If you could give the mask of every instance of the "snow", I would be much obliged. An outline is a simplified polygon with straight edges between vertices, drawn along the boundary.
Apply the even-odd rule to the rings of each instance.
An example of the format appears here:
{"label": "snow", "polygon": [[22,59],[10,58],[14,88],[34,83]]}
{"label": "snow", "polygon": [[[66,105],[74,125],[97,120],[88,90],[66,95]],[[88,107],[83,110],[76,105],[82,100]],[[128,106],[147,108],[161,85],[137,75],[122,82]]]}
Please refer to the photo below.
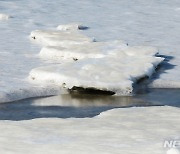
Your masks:
{"label": "snow", "polygon": [[[39,83],[51,83],[63,87],[70,89],[74,87],[93,88],[102,90],[107,91],[112,91],[116,93],[116,95],[128,95],[132,93],[133,89],[133,83],[142,78],[146,76],[150,76],[154,73],[155,69],[164,59],[160,57],[155,57],[154,54],[156,54],[154,48],[146,47],[127,47],[121,50],[119,49],[111,55],[104,58],[85,59],[72,63],[58,64],[51,66],[42,67],[33,69],[30,73],[29,78],[33,81],[39,81]],[[137,49],[141,53],[137,57]]]}
{"label": "snow", "polygon": [[[131,46],[144,45],[157,47],[163,56],[167,57],[168,61],[164,63],[165,70],[157,75],[157,77],[152,82],[150,86],[154,88],[179,88],[180,86],[180,51],[179,53],[180,45],[179,41],[180,37],[178,33],[180,30],[180,10],[179,12],[180,2],[176,0],[169,1],[167,0],[163,1],[163,4],[156,0],[148,1],[133,1],[127,0],[108,2],[105,3],[100,0],[100,1],[93,2],[89,0],[79,1],[75,2],[71,0],[67,2],[66,0],[56,1],[45,1],[41,0],[37,1],[33,0],[27,0],[25,4],[22,0],[18,1],[1,1],[0,8],[2,13],[13,16],[12,20],[0,23],[0,32],[2,37],[0,39],[0,68],[1,72],[0,79],[0,86],[2,87],[0,91],[0,96],[7,96],[12,93],[15,93],[21,89],[23,90],[36,88],[34,85],[28,83],[25,79],[28,75],[31,69],[41,66],[46,66],[53,63],[53,61],[38,59],[39,47],[32,43],[30,43],[27,37],[32,30],[39,29],[50,29],[55,30],[53,28],[59,25],[64,25],[68,23],[76,23],[74,24],[82,23],[90,27],[89,29],[85,31],[79,30],[82,34],[88,36],[88,38],[95,38],[99,41],[103,42],[107,42],[120,39],[124,40]],[[45,93],[41,92],[42,96],[48,94],[44,87]],[[18,94],[12,98],[20,99]]]}
{"label": "snow", "polygon": [[[25,81],[25,83],[19,81],[19,87],[17,84],[16,89],[12,90],[13,89],[11,86],[11,90],[7,89],[1,90],[0,93],[0,103],[11,102],[18,100],[20,100],[28,98],[39,97],[44,96],[59,95],[63,92],[59,87],[51,85],[42,86],[38,85],[28,85]],[[20,85],[23,84],[24,84],[24,86]]]}
{"label": "snow", "polygon": [[[108,42],[98,42],[88,43],[77,45],[71,45],[67,47],[57,46],[51,46],[43,47],[40,52],[40,57],[52,60],[73,59],[78,59],[76,60],[87,58],[101,58],[111,54],[113,54],[113,50],[115,53],[118,49],[119,50],[127,48],[127,44],[124,41],[118,40],[114,41]],[[157,53],[157,50],[156,51]]]}
{"label": "snow", "polygon": [[[128,44],[123,41],[117,40],[113,41],[101,42],[96,42],[90,41],[91,39],[84,35],[82,36],[76,27],[79,25],[68,24],[70,25],[60,25],[62,31],[42,30],[38,30],[31,32],[30,37],[35,40],[39,41],[44,46],[39,53],[40,57],[54,61],[59,61],[63,59],[67,60],[70,59],[78,62],[77,63],[67,62],[60,64],[38,68],[33,69],[30,73],[29,79],[36,82],[39,81],[43,83],[51,83],[68,89],[72,89],[73,87],[92,88],[107,91],[111,91],[118,95],[128,95],[132,94],[133,90],[133,84],[140,79],[147,76],[150,77],[154,73],[155,69],[165,58],[157,57],[155,56],[159,53],[157,49],[153,47],[143,46],[128,46]],[[72,30],[67,30],[72,28]]]}
{"label": "snow", "polygon": [[[164,141],[170,139],[176,139],[180,138],[179,132],[180,128],[179,124],[180,120],[179,116],[180,110],[179,108],[170,107],[164,106],[166,107],[128,108],[124,108],[114,109],[104,112],[97,116],[92,118],[70,118],[66,119],[58,118],[44,118],[20,121],[0,121],[0,131],[4,133],[0,133],[0,145],[1,153],[6,154],[6,153],[21,154],[27,153],[28,154],[32,153],[36,154],[53,153],[63,153],[61,154],[70,153],[87,154],[91,153],[108,154],[113,153],[138,154],[143,152],[145,154],[165,154],[170,148],[163,148]],[[179,154],[177,153],[172,153],[176,150],[170,150],[168,154]]]}
{"label": "snow", "polygon": [[79,32],[75,31],[64,31],[46,30],[36,30],[31,32],[30,37],[34,40],[46,46],[59,46],[66,47],[70,45],[77,44],[81,44],[91,42],[94,40],[88,37],[87,37]]}
{"label": "snow", "polygon": [[7,20],[11,17],[9,15],[3,14],[0,13],[0,20]]}
{"label": "snow", "polygon": [[[38,85],[29,83],[26,79],[31,69],[43,66],[55,65],[57,61],[43,59],[39,59],[38,55],[40,50],[39,46],[29,42],[28,36],[30,32],[36,29],[41,29],[43,30],[34,32],[37,39],[32,40],[41,44],[46,48],[44,45],[53,46],[53,50],[63,44],[63,48],[67,51],[67,47],[86,44],[95,41],[88,38],[95,38],[100,42],[107,42],[120,39],[124,40],[133,48],[138,45],[155,46],[166,59],[163,65],[165,69],[155,77],[150,86],[154,88],[160,87],[175,88],[180,88],[180,42],[179,44],[180,37],[179,33],[180,29],[180,0],[164,0],[163,2],[155,0],[147,1],[140,0],[136,1],[128,0],[115,1],[115,0],[105,2],[101,0],[97,1],[85,0],[81,1],[67,0],[56,1],[32,0],[26,0],[26,2],[20,0],[18,1],[0,1],[0,11],[15,17],[7,22],[0,22],[0,35],[1,33],[0,44],[0,102],[11,101],[26,98],[40,96],[55,95],[59,94],[61,90],[55,85],[51,84],[52,88],[46,85]],[[0,121],[0,131],[3,132],[0,136],[0,148],[2,154],[11,153],[60,153],[121,153],[130,154],[143,153],[148,154],[180,153],[175,149],[164,148],[163,144],[165,140],[179,139],[179,121],[179,108],[166,107],[130,108],[115,109],[102,113],[98,116],[91,118],[71,118],[67,119],[57,118],[47,118],[19,121]],[[51,28],[56,27],[60,24],[73,23],[79,22],[91,27],[86,31],[77,31],[77,25],[69,28],[60,28],[57,34],[65,34],[69,33],[73,41],[70,43],[65,42],[61,36],[60,42],[56,42],[57,36],[52,33],[58,31]],[[128,58],[130,61],[130,55],[134,53],[126,52]],[[153,51],[148,57],[155,58]],[[79,64],[78,60],[72,64]],[[140,51],[145,53],[148,49]],[[42,29],[50,29],[52,30],[47,31]],[[137,47],[141,49],[146,49],[143,47]],[[78,36],[80,38],[77,43]],[[88,63],[93,61],[85,61]],[[138,54],[139,59],[141,54]]]}

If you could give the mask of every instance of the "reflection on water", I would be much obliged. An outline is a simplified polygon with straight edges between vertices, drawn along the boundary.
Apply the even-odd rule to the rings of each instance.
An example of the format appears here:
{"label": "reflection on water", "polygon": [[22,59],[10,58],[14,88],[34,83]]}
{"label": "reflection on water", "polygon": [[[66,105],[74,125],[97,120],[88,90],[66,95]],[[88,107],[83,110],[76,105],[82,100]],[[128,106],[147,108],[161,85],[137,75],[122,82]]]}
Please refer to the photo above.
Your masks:
{"label": "reflection on water", "polygon": [[79,95],[71,95],[67,94],[65,95],[55,96],[43,98],[38,98],[30,99],[19,101],[8,103],[0,104],[0,120],[26,120],[36,118],[44,118],[51,117],[68,118],[73,117],[78,118],[93,117],[105,111],[115,108],[128,107],[143,106],[166,105],[180,107],[180,89],[153,89],[147,93],[139,94],[135,96],[124,97],[122,96],[111,96]]}

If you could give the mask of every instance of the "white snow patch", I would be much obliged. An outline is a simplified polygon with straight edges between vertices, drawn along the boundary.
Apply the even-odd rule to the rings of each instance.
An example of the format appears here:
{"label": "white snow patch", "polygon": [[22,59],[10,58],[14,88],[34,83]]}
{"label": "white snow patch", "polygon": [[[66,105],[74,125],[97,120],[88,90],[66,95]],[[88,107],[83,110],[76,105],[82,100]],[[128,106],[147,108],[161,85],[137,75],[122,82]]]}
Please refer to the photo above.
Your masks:
{"label": "white snow patch", "polygon": [[[22,154],[26,153],[41,154],[47,153],[60,154],[58,153],[65,154],[69,153],[80,154],[87,154],[91,153],[106,154],[114,153],[131,154],[140,154],[143,150],[143,154],[165,154],[169,150],[163,147],[163,142],[169,138],[176,138],[180,137],[179,131],[180,129],[180,120],[179,116],[180,110],[179,108],[164,106],[166,107],[126,108],[115,109],[102,113],[98,116],[91,118],[70,118],[66,119],[58,118],[44,118],[20,121],[0,121],[0,131],[3,132],[0,136],[0,145],[1,153],[6,154],[4,153]],[[170,150],[170,154],[178,154],[177,152],[173,153],[174,150]]]}
{"label": "white snow patch", "polygon": [[1,14],[0,12],[0,20],[7,20],[11,17],[10,16],[6,14]]}
{"label": "white snow patch", "polygon": [[59,25],[57,28],[57,30],[65,31],[74,30],[84,30],[88,28],[88,27],[83,25],[79,23],[71,23],[73,24]]}

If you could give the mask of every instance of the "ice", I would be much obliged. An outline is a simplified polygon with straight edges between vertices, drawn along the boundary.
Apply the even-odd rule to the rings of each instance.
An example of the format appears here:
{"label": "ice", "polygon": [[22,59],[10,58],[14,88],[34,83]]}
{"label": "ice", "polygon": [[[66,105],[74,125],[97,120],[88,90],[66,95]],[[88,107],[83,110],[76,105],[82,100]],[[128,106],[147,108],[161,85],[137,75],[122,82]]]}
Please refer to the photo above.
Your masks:
{"label": "ice", "polygon": [[[106,111],[95,117],[89,118],[70,118],[66,119],[60,118],[43,118],[19,121],[0,121],[0,131],[4,133],[0,133],[0,148],[2,153],[25,154],[23,153],[31,154],[58,153],[65,154],[69,153],[80,154],[98,153],[99,154],[122,153],[127,154],[139,154],[143,152],[145,154],[164,154],[170,149],[163,147],[164,141],[170,138],[173,139],[180,137],[179,133],[180,127],[180,120],[179,116],[180,110],[179,108],[163,106],[165,107],[153,107],[131,108],[122,108]],[[170,150],[172,154],[179,154],[177,153],[172,153],[175,150]]]}
{"label": "ice", "polygon": [[[155,53],[154,48],[148,47],[127,47],[124,49],[118,49],[115,53],[104,58],[94,58],[85,59],[72,63],[62,64],[37,68],[33,69],[30,73],[29,79],[33,81],[38,81],[44,83],[49,83],[56,84],[61,87],[64,87],[70,89],[74,87],[93,88],[102,90],[107,91],[112,91],[119,95],[128,95],[132,93],[133,89],[133,84],[138,80],[146,76],[150,76],[154,73],[155,69],[164,59],[160,57],[156,57],[157,49]],[[136,55],[137,49],[141,54]]]}
{"label": "ice", "polygon": [[[121,50],[127,48],[127,44],[124,41],[118,40],[114,41],[104,42],[99,42],[87,43],[76,45],[71,45],[67,47],[57,46],[58,47],[50,46],[44,47],[42,48],[40,53],[40,57],[53,60],[70,59],[75,59],[75,60],[87,58],[101,58],[106,56],[111,55],[117,52],[117,50]],[[156,51],[157,53],[157,50]]]}
{"label": "ice", "polygon": [[[72,37],[74,42],[79,42],[79,38],[75,35],[80,35],[79,31],[73,32],[76,30],[58,31],[51,31],[47,30],[45,31],[39,30],[37,31],[33,31],[30,36],[34,39],[43,42],[43,47],[40,52],[40,57],[47,59],[55,60],[60,61],[63,59],[71,59],[75,61],[80,60],[76,63],[63,64],[38,68],[33,69],[30,73],[29,80],[37,82],[38,81],[44,83],[50,83],[69,89],[73,89],[73,87],[90,88],[106,91],[111,91],[118,95],[130,95],[133,90],[133,84],[140,79],[147,76],[150,77],[154,73],[155,69],[165,58],[157,57],[155,56],[159,53],[157,49],[153,47],[143,46],[128,46],[128,44],[123,41],[117,40],[113,41],[101,42],[96,42],[90,41],[84,42],[78,43],[72,43]],[[78,25],[73,25],[62,25],[63,28],[70,27],[76,27]],[[92,40],[88,36],[82,35],[87,40]]]}
{"label": "ice", "polygon": [[[163,63],[164,71],[157,74],[157,78],[152,81],[151,87],[156,88],[180,88],[180,42],[179,44],[180,37],[179,33],[180,29],[180,2],[176,0],[170,0],[172,1],[165,0],[161,5],[159,1],[154,0],[150,1],[133,1],[129,0],[125,1],[117,1],[102,3],[102,1],[93,2],[89,0],[71,2],[64,0],[59,1],[27,0],[26,3],[21,0],[17,1],[0,1],[0,12],[15,17],[7,22],[0,22],[0,33],[2,37],[0,39],[0,71],[1,69],[0,79],[1,93],[6,96],[10,93],[20,89],[31,89],[32,85],[24,81],[31,69],[42,66],[46,66],[55,62],[44,59],[41,60],[36,57],[39,54],[40,48],[34,44],[29,42],[28,36],[30,32],[36,29],[55,29],[60,24],[64,25],[68,23],[74,23],[79,22],[90,27],[87,31],[77,30],[73,30],[81,33],[89,38],[95,38],[99,41],[104,42],[120,39],[124,40],[131,46],[144,45],[157,47],[162,55],[166,57],[166,62]],[[41,93],[43,97],[48,93]],[[69,33],[70,30],[64,31]],[[18,99],[18,94],[15,98]]]}
{"label": "ice", "polygon": [[81,44],[91,42],[94,40],[84,35],[79,32],[75,31],[66,31],[48,30],[36,30],[32,32],[31,32],[30,36],[31,38],[39,43],[43,44],[45,46],[59,46],[66,47],[70,45],[79,44]]}
{"label": "ice", "polygon": [[9,15],[3,14],[0,13],[0,20],[7,20],[11,17]]}
{"label": "ice", "polygon": [[74,30],[72,31],[77,30],[83,30],[88,29],[88,27],[83,25],[79,23],[71,23],[73,24],[59,25],[57,28],[57,30],[66,31],[72,30],[70,31]]}
{"label": "ice", "polygon": [[0,103],[11,102],[28,98],[38,97],[45,96],[59,95],[62,94],[62,90],[59,87],[51,85],[47,85],[39,86],[41,85],[36,86],[36,85],[33,86],[29,84],[23,82],[19,82],[19,86],[16,86],[16,89],[14,89],[11,87],[9,91],[9,89],[5,89],[1,91],[0,92]]}
{"label": "ice", "polygon": [[[133,91],[133,84],[140,79],[147,76],[150,77],[154,73],[155,69],[165,58],[157,57],[155,56],[159,53],[157,49],[153,47],[143,46],[128,46],[128,44],[123,41],[117,40],[113,41],[101,42],[97,42],[89,41],[85,42],[84,40],[92,40],[87,36],[83,35],[82,41],[77,35],[80,35],[79,31],[71,30],[67,31],[72,28],[77,27],[77,25],[73,25],[62,25],[62,31],[53,31],[48,30],[44,31],[40,30],[32,32],[30,36],[35,40],[42,42],[43,47],[40,52],[40,57],[47,59],[60,61],[63,59],[71,59],[79,62],[75,63],[71,63],[73,62],[57,65],[49,66],[38,68],[33,69],[30,73],[29,80],[37,82],[38,81],[44,83],[50,83],[69,89],[73,89],[73,87],[92,88],[101,90],[106,91],[111,91],[118,95],[130,95]],[[65,32],[63,28],[67,28]]]}
{"label": "ice", "polygon": [[[2,37],[0,39],[0,88],[0,101],[11,101],[29,97],[44,96],[49,94],[53,94],[55,90],[43,85],[34,86],[24,80],[32,68],[49,65],[49,61],[38,59],[37,55],[40,50],[38,46],[30,43],[27,37],[32,30],[37,29],[49,29],[55,27],[60,24],[72,23],[77,21],[83,23],[91,28],[87,31],[83,31],[82,34],[92,38],[94,37],[103,42],[113,40],[122,39],[129,43],[130,46],[139,45],[156,46],[162,55],[166,60],[163,64],[165,70],[157,75],[157,79],[153,80],[152,87],[180,87],[180,42],[179,44],[180,37],[179,33],[180,29],[180,0],[164,0],[163,2],[155,0],[149,1],[145,1],[141,0],[137,1],[128,0],[124,1],[97,1],[85,0],[81,1],[65,0],[58,1],[42,0],[12,1],[0,0],[0,7],[1,11],[14,17],[8,22],[0,22],[0,33]],[[164,140],[179,138],[179,118],[179,108],[173,108],[165,106],[166,107],[130,108],[116,109],[103,113],[97,117],[78,119],[72,118],[68,119],[54,118],[45,118],[26,121],[0,121],[0,131],[3,132],[0,136],[0,145],[1,153],[38,153],[104,153],[119,153],[132,154],[141,153],[150,154],[154,153],[159,154],[165,153],[169,150],[163,147]],[[54,42],[53,38],[45,38],[51,41],[51,46],[59,46],[59,42]],[[42,40],[42,43],[47,44],[48,40]],[[68,43],[64,48],[69,47]],[[89,43],[89,41],[84,42]]]}

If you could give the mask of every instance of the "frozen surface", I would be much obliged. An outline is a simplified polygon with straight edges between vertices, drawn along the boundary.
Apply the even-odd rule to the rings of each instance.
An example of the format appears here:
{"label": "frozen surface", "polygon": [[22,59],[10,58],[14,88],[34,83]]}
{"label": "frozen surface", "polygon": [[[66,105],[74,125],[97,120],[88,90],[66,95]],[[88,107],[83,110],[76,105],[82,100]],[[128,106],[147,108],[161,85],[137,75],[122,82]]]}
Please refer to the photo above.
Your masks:
{"label": "frozen surface", "polygon": [[[148,1],[140,0],[136,1],[128,0],[120,0],[122,1],[113,0],[104,2],[103,0],[94,1],[88,0],[79,1],[69,0],[54,1],[34,0],[0,0],[0,10],[4,13],[15,17],[7,22],[0,22],[0,32],[1,36],[0,41],[0,102],[5,101],[10,101],[24,97],[30,97],[39,95],[56,94],[60,91],[58,87],[51,87],[48,92],[45,86],[40,87],[28,83],[26,79],[31,69],[41,66],[48,66],[53,61],[45,60],[40,60],[37,55],[41,49],[29,41],[28,34],[35,29],[50,29],[59,25],[70,23],[79,22],[89,26],[89,30],[80,32],[91,38],[95,38],[99,41],[108,41],[121,39],[126,41],[132,46],[142,45],[157,46],[162,55],[166,57],[166,61],[164,64],[165,70],[157,76],[151,86],[156,87],[180,87],[180,42],[179,44],[180,37],[179,33],[180,29],[180,0],[168,0],[160,1],[154,0]],[[127,153],[163,154],[170,149],[163,148],[164,139],[179,139],[179,118],[179,108],[164,107],[140,108],[116,109],[103,113],[95,118],[74,119],[76,118],[64,119],[57,118],[49,119],[37,119],[26,121],[0,121],[0,128],[1,132],[0,139],[0,148],[2,154],[11,153],[38,153],[47,153],[48,149],[52,153],[85,153]],[[169,154],[174,152],[174,150],[170,150]]]}
{"label": "frozen surface", "polygon": [[[64,154],[68,153],[87,154],[91,153],[108,154],[123,153],[128,154],[138,154],[143,152],[145,154],[165,154],[170,148],[164,148],[163,145],[165,140],[176,140],[180,139],[179,131],[180,129],[180,116],[179,118],[180,109],[172,107],[149,107],[147,108],[127,108],[115,109],[104,112],[97,116],[92,118],[70,118],[66,119],[56,118],[44,118],[25,121],[0,121],[0,131],[4,133],[0,133],[0,148],[2,153],[24,154],[25,153],[29,154],[60,153]],[[168,154],[172,154],[176,150],[171,150]]]}
{"label": "frozen surface", "polygon": [[[1,72],[0,77],[0,100],[1,102],[5,94],[6,97],[12,96],[12,92],[21,89],[29,89],[29,96],[34,86],[26,82],[25,78],[27,77],[30,70],[39,66],[49,65],[51,62],[44,60],[39,60],[37,54],[41,51],[39,47],[30,42],[28,36],[30,32],[36,29],[51,29],[58,26],[59,25],[78,22],[91,27],[86,31],[82,31],[80,32],[87,35],[91,38],[95,38],[99,41],[108,41],[120,39],[129,43],[129,45],[141,45],[156,46],[162,55],[166,56],[167,61],[164,64],[165,70],[155,78],[151,85],[153,87],[173,87],[180,88],[180,69],[179,65],[180,59],[180,42],[179,44],[180,37],[179,33],[180,29],[180,1],[176,0],[166,0],[162,2],[154,0],[150,1],[139,0],[137,1],[126,0],[105,2],[101,0],[95,2],[90,0],[78,1],[69,1],[63,0],[59,1],[27,0],[25,2],[21,0],[17,1],[7,0],[9,1],[0,0],[0,7],[1,13],[14,16],[13,18],[7,22],[0,22],[0,33],[2,37],[0,39],[0,68]],[[19,99],[19,96],[14,93],[13,98]]]}
{"label": "frozen surface", "polygon": [[[95,42],[87,43],[76,45],[71,45],[66,47],[58,46],[51,46],[43,47],[40,52],[40,57],[42,58],[49,59],[55,61],[64,59],[68,60],[69,59],[74,60],[72,59],[77,60],[87,58],[100,58],[115,54],[120,50],[125,49],[127,48],[127,44],[123,41],[117,40],[116,41],[106,42]],[[157,53],[157,50],[156,51]]]}
{"label": "frozen surface", "polygon": [[36,41],[44,45],[45,46],[57,46],[68,47],[70,45],[78,44],[82,44],[86,43],[91,42],[94,40],[84,35],[77,31],[66,31],[48,30],[36,30],[32,32],[31,31],[30,37]]}
{"label": "frozen surface", "polygon": [[146,76],[151,76],[155,70],[155,68],[165,59],[160,57],[156,57],[158,50],[152,47],[141,46],[129,47],[127,43],[118,40],[109,42],[94,42],[89,38],[84,35],[81,35],[78,28],[72,30],[70,29],[79,26],[77,25],[73,25],[62,25],[61,28],[69,28],[70,30],[51,31],[47,30],[46,31],[38,30],[31,32],[30,37],[35,40],[39,42],[44,46],[40,52],[40,56],[44,58],[53,60],[72,59],[79,62],[73,63],[57,64],[53,66],[49,66],[38,68],[33,69],[30,73],[29,78],[33,81],[41,83],[51,83],[68,89],[72,89],[74,87],[92,88],[107,91],[111,91],[118,95],[128,95],[132,93],[133,89],[133,84],[138,80]]}
{"label": "frozen surface", "polygon": [[8,20],[10,16],[5,14],[1,14],[0,12],[0,20]]}
{"label": "frozen surface", "polygon": [[[121,95],[127,95],[132,93],[133,89],[133,85],[137,80],[142,78],[146,76],[151,76],[155,70],[156,66],[164,60],[163,58],[159,57],[155,57],[157,50],[151,47],[127,47],[126,45],[125,49],[113,49],[116,51],[109,52],[113,55],[106,56],[105,58],[85,59],[76,61],[78,62],[63,64],[57,64],[53,66],[49,66],[37,68],[33,69],[30,73],[30,77],[29,77],[32,81],[36,81],[55,84],[66,88],[71,89],[74,87],[93,88],[98,89],[106,91],[112,91],[116,93],[114,94]],[[90,52],[92,54],[94,50]],[[99,48],[95,49],[95,51]]]}

